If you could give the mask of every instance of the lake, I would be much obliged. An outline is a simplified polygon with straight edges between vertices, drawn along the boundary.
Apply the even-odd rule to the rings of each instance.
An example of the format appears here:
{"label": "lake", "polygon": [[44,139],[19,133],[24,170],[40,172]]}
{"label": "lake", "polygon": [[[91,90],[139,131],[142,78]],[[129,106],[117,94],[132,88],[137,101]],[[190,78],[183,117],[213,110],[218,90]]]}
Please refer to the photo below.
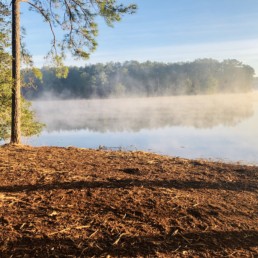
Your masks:
{"label": "lake", "polygon": [[158,97],[154,98],[142,98],[75,100],[59,100],[37,101],[33,102],[33,107],[39,120],[46,124],[46,127],[40,136],[24,139],[24,143],[36,146],[50,145],[61,146],[73,146],[87,148],[98,148],[151,151],[160,154],[190,158],[201,158],[231,162],[238,162],[250,164],[258,164],[258,92],[239,94],[191,96]]}

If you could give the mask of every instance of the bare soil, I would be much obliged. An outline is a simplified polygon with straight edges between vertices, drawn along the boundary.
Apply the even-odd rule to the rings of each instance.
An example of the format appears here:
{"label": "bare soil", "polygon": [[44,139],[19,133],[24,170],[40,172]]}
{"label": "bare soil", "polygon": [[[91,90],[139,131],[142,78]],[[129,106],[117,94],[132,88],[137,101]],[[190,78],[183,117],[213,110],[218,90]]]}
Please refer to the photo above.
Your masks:
{"label": "bare soil", "polygon": [[13,146],[2,146],[0,150],[0,257],[258,257],[258,167],[169,157],[139,151],[129,152],[72,148]]}

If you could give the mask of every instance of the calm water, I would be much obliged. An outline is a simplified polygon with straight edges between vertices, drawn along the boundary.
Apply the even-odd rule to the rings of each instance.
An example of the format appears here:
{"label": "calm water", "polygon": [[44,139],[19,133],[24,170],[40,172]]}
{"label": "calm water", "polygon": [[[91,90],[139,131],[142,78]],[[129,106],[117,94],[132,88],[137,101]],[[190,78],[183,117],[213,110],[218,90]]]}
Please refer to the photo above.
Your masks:
{"label": "calm water", "polygon": [[37,101],[32,104],[39,119],[46,124],[46,128],[39,137],[33,137],[24,141],[35,146],[47,145],[64,146],[73,146],[91,148],[105,147],[113,149],[142,150],[155,152],[161,154],[191,158],[200,158],[258,164],[258,93],[250,94],[237,94],[206,96],[168,97],[97,100],[71,100]]}

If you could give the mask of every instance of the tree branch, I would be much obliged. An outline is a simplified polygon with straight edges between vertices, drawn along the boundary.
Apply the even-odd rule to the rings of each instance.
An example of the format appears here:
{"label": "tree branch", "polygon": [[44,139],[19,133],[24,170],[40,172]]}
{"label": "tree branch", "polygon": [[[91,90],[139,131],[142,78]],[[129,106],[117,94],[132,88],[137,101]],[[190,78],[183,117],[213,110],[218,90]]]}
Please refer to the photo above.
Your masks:
{"label": "tree branch", "polygon": [[53,36],[53,46],[56,54],[57,56],[56,42],[56,38],[52,23],[51,22],[51,21],[41,8],[39,6],[35,5],[32,3],[28,1],[27,3],[37,10],[37,11],[41,12],[40,13],[45,19],[48,23]]}

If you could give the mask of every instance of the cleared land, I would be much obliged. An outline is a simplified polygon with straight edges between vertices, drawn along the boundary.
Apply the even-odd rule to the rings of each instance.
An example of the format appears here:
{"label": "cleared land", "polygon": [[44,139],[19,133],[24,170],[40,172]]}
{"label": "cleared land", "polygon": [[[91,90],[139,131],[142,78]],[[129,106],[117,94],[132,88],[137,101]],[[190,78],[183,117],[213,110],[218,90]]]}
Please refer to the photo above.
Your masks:
{"label": "cleared land", "polygon": [[127,152],[70,148],[41,147],[37,148],[24,146],[20,147],[2,146],[0,150],[0,257],[146,257],[258,257],[258,209],[257,205],[258,193],[258,167],[209,162],[168,157],[142,152]]}

